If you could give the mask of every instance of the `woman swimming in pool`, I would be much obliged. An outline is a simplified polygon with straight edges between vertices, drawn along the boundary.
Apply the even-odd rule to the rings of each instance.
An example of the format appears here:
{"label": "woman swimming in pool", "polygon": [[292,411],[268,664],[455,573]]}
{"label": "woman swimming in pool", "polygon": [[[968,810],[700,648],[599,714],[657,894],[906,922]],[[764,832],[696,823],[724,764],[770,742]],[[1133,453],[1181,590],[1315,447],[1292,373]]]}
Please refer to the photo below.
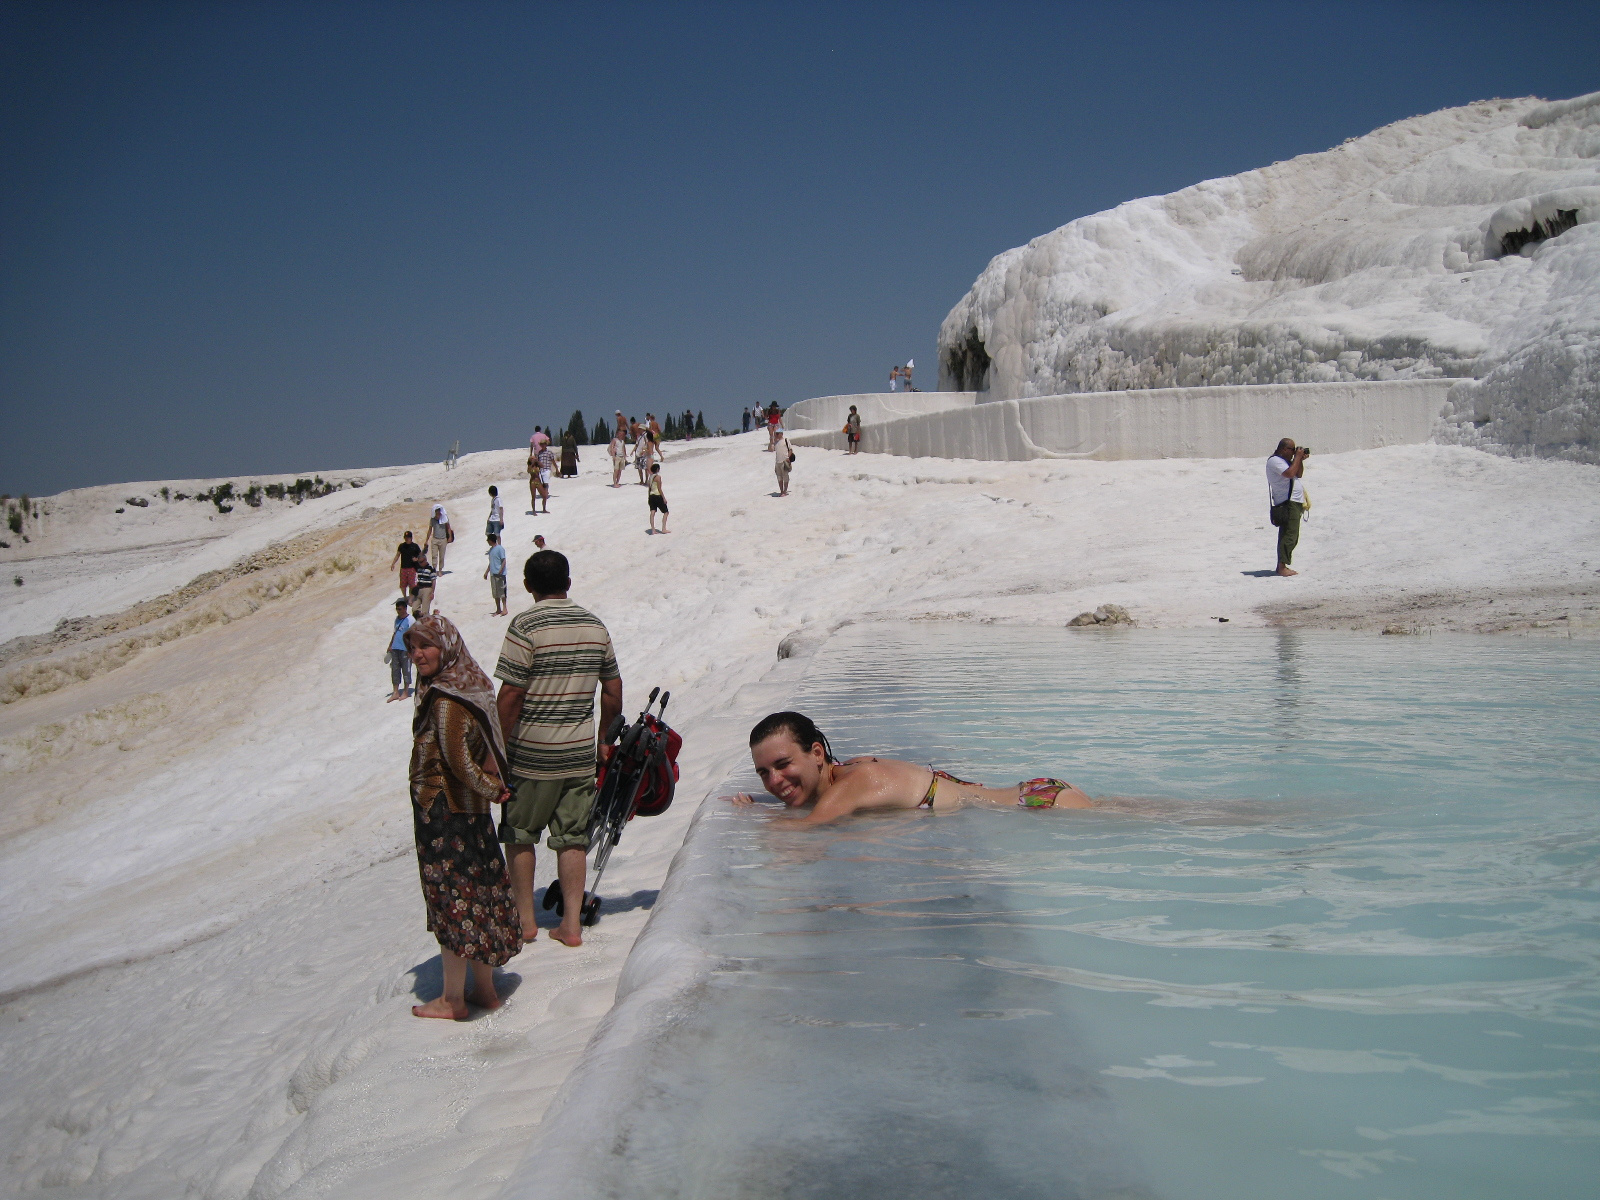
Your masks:
{"label": "woman swimming in pool", "polygon": [[[1087,808],[1094,803],[1085,793],[1060,779],[1036,778],[1011,787],[991,788],[961,780],[943,771],[906,762],[862,756],[842,763],[835,760],[825,736],[808,717],[794,711],[769,714],[749,734],[753,763],[767,791],[791,808],[813,805],[807,823],[827,823],[860,810],[890,808],[947,811],[970,803],[1037,808]],[[753,803],[748,793],[733,797],[735,804]]]}

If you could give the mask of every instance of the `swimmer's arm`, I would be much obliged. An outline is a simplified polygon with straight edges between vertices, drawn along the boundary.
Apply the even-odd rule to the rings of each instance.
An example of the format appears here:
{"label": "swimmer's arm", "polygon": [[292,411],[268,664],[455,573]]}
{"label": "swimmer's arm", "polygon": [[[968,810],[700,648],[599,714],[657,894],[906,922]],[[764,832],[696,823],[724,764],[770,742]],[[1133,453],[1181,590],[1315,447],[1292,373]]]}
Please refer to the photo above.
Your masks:
{"label": "swimmer's arm", "polygon": [[836,787],[825,799],[817,803],[810,813],[802,819],[804,823],[814,825],[826,824],[852,814],[861,806],[857,799],[848,795],[841,795],[842,788]]}

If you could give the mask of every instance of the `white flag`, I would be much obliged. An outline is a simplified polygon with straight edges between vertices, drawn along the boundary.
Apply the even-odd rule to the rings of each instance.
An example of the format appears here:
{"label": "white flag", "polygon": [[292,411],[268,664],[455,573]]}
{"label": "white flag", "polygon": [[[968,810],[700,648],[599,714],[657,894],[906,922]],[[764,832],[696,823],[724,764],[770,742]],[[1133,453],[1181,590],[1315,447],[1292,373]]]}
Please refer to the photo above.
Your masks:
{"label": "white flag", "polygon": [[914,360],[908,360],[906,365],[908,369],[914,368]]}

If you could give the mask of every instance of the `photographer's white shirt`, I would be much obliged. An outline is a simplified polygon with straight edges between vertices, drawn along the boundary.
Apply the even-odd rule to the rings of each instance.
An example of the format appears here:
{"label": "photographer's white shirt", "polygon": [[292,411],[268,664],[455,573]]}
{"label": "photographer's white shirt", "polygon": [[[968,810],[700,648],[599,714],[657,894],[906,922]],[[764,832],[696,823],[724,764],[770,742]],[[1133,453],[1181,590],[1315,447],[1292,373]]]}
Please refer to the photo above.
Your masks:
{"label": "photographer's white shirt", "polygon": [[1282,478],[1282,473],[1290,468],[1291,462],[1275,454],[1267,460],[1266,471],[1269,488],[1269,503],[1274,506],[1289,500],[1299,503],[1304,503],[1304,482],[1300,477],[1289,480]]}

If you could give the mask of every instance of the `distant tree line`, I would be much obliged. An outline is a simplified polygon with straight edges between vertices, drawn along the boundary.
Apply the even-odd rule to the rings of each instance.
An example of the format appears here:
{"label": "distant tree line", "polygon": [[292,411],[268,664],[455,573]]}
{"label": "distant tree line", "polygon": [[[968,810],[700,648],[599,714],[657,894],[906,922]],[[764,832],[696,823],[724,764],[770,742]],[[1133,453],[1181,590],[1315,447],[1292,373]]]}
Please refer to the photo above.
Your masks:
{"label": "distant tree line", "polygon": [[[667,440],[682,440],[712,436],[705,422],[703,413],[686,410],[682,415],[668,414],[662,422],[663,438]],[[603,445],[609,443],[613,429],[603,418],[597,419],[592,429],[588,428],[582,410],[574,410],[565,429],[579,445]]]}

